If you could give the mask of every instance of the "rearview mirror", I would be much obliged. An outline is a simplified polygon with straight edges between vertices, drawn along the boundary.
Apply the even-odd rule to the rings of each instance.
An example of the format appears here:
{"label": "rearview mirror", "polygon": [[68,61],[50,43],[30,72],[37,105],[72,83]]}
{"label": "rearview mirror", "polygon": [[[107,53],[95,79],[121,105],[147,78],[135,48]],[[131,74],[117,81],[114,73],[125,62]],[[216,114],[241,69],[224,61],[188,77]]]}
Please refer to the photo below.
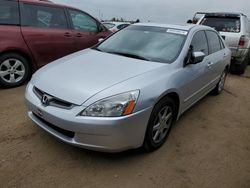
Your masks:
{"label": "rearview mirror", "polygon": [[193,52],[192,55],[190,64],[196,64],[202,62],[205,57],[205,53],[201,51],[197,51],[199,52]]}

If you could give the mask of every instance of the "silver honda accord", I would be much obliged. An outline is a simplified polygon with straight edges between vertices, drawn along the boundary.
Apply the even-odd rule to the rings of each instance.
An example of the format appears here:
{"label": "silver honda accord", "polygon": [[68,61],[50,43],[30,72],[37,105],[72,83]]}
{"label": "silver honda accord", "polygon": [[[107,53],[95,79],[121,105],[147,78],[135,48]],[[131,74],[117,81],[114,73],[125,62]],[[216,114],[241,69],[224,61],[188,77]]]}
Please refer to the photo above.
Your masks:
{"label": "silver honda accord", "polygon": [[78,52],[60,59],[42,68],[34,74],[26,89],[26,101],[28,109],[28,116],[39,126],[46,131],[64,142],[87,149],[109,152],[119,152],[129,149],[142,147],[150,152],[163,145],[173,124],[186,110],[211,91],[215,94],[219,94],[223,89],[230,63],[231,53],[223,40],[215,30],[209,27],[194,25],[170,25],[149,23],[145,24],[140,23],[128,27],[116,33],[92,48]]}

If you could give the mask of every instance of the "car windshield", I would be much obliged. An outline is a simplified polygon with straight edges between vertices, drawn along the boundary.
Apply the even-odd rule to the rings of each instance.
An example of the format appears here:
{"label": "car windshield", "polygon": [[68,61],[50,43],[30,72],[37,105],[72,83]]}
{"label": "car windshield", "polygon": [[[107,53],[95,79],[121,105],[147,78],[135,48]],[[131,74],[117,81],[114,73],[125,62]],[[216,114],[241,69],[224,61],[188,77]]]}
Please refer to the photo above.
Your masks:
{"label": "car windshield", "polygon": [[186,31],[174,29],[158,27],[146,26],[130,26],[114,34],[102,43],[95,47],[95,49],[100,51],[119,55],[145,60],[166,63],[170,63],[174,61],[178,56],[181,50],[186,38],[188,32]]}
{"label": "car windshield", "polygon": [[201,23],[203,25],[209,26],[217,30],[217,31],[224,32],[228,32],[239,33],[240,31],[240,19],[237,17],[205,17]]}

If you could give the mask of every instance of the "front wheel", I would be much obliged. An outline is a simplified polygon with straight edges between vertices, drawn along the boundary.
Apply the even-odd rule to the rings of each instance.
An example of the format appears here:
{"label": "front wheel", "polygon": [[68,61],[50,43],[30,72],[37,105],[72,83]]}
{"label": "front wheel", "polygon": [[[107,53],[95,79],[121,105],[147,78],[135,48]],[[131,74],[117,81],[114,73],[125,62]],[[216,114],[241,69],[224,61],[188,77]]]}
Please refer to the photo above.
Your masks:
{"label": "front wheel", "polygon": [[0,85],[6,88],[10,88],[19,86],[23,84],[28,78],[30,74],[30,67],[27,60],[25,58],[18,54],[14,53],[10,53],[0,56]]}
{"label": "front wheel", "polygon": [[146,151],[153,151],[157,149],[163,145],[166,140],[171,129],[173,123],[174,123],[176,115],[176,109],[174,101],[170,98],[166,97],[157,104],[153,110],[149,120],[144,142],[143,147]]}

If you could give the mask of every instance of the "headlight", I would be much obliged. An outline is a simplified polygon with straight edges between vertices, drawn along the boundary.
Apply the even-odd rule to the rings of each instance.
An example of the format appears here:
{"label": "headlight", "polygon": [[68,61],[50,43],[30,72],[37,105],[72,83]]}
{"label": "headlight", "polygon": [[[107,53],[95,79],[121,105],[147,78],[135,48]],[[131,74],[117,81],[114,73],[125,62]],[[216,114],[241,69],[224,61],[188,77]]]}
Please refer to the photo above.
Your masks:
{"label": "headlight", "polygon": [[139,95],[139,91],[137,90],[135,91],[127,92],[100,100],[93,104],[88,107],[79,114],[82,116],[102,117],[116,117],[130,114],[132,113],[137,101]]}

